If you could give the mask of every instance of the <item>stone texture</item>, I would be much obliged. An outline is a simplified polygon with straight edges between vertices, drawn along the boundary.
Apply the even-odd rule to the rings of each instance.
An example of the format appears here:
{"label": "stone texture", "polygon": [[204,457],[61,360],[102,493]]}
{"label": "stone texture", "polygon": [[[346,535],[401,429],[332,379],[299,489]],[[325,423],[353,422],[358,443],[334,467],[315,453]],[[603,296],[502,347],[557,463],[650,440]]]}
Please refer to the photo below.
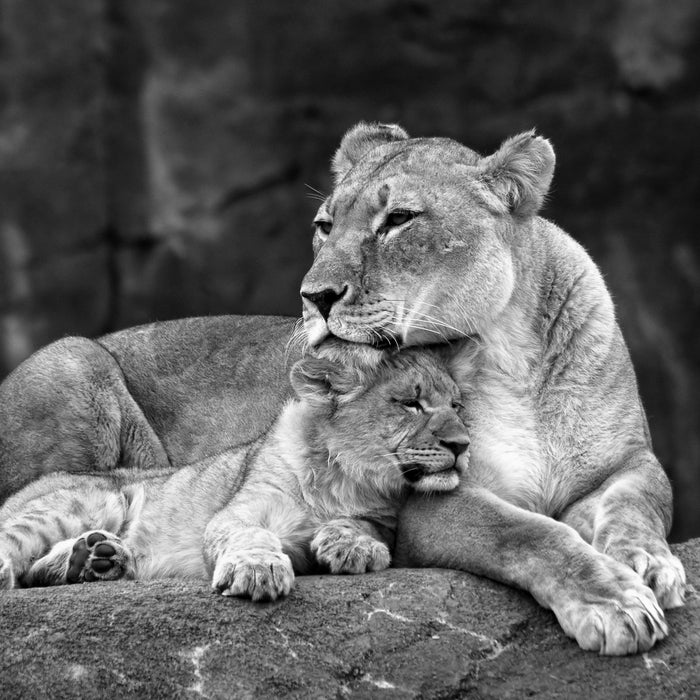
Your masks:
{"label": "stone texture", "polygon": [[311,258],[309,224],[316,209],[312,188],[329,189],[328,161],[344,130],[360,118],[400,122],[414,135],[449,135],[487,153],[507,135],[535,126],[553,141],[559,158],[553,191],[544,213],[581,241],[600,265],[611,288],[638,373],[657,451],[677,487],[676,539],[700,534],[700,511],[695,506],[700,490],[700,335],[700,251],[696,239],[700,182],[700,5],[694,0],[605,0],[527,3],[508,1],[357,0],[243,3],[226,0],[0,0],[0,377],[41,344],[68,333],[94,334],[145,321],[208,313],[298,313],[298,283]]}
{"label": "stone texture", "polygon": [[[481,578],[452,570],[395,570],[357,577],[302,577],[287,600],[271,604],[257,604],[210,594],[206,585],[170,582],[89,584],[56,588],[6,591],[0,595],[0,673],[3,697],[211,698],[523,698],[691,698],[700,695],[700,597],[693,595],[684,608],[668,612],[671,636],[644,655],[606,659],[580,649],[564,636],[551,613],[540,608],[528,595]],[[700,539],[674,548],[685,564],[691,582],[700,586]]]}

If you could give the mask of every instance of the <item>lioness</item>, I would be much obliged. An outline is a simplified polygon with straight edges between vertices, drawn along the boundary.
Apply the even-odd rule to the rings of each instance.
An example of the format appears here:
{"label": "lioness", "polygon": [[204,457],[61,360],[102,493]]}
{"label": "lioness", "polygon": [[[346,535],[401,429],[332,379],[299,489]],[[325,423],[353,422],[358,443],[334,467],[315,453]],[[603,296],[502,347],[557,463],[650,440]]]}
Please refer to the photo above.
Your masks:
{"label": "lioness", "polygon": [[191,577],[211,576],[213,589],[225,595],[242,595],[256,600],[273,600],[290,592],[295,573],[305,573],[316,563],[335,573],[358,573],[388,568],[398,510],[409,485],[421,492],[453,490],[465,465],[469,438],[461,418],[460,391],[447,372],[440,351],[417,350],[386,357],[376,366],[362,368],[309,357],[296,363],[290,377],[299,398],[288,401],[270,433],[246,449],[234,450],[173,472],[149,472],[119,469],[105,475],[49,474],[9,498],[0,510],[0,588],[62,584],[126,578]]}
{"label": "lioness", "polygon": [[[661,608],[683,604],[685,572],[664,541],[672,520],[669,482],[654,455],[631,364],[601,274],[584,250],[555,225],[537,216],[553,176],[555,157],[550,142],[529,132],[511,138],[486,158],[448,138],[411,139],[399,126],[361,123],[346,134],[334,158],[335,187],[315,217],[314,262],[302,284],[305,335],[316,353],[331,353],[333,336],[356,343],[361,352],[388,345],[400,348],[466,337],[454,353],[451,371],[466,394],[472,440],[471,470],[458,489],[434,499],[411,498],[400,516],[395,557],[400,564],[453,566],[524,588],[555,613],[564,630],[583,647],[610,655],[647,650],[668,632]],[[46,471],[179,466],[254,440],[271,425],[289,391],[285,362],[299,356],[293,320],[268,318],[214,318],[152,325],[93,340],[69,338],[47,347],[25,362],[0,387],[0,483],[6,495]]]}

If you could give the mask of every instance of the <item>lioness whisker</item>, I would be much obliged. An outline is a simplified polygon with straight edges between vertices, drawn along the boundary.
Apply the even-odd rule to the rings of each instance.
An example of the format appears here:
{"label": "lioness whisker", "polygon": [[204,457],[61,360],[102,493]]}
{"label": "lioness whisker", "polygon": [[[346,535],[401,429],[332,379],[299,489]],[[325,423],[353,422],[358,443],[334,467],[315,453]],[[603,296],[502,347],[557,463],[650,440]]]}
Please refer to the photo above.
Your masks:
{"label": "lioness whisker", "polygon": [[389,337],[393,341],[396,346],[397,353],[399,350],[400,352],[400,345],[398,341],[398,340],[392,332]]}
{"label": "lioness whisker", "polygon": [[415,328],[423,330],[429,330],[438,334],[446,340],[447,340],[446,336],[440,330],[441,328],[446,327],[445,324],[442,324],[429,318],[426,318],[421,315],[421,317],[417,319],[422,322],[423,322],[423,326],[413,322],[410,325],[411,328]]}
{"label": "lioness whisker", "polygon": [[[447,323],[443,320],[433,316],[423,311],[418,310],[417,306],[428,306],[436,309],[440,311],[441,307],[437,305],[430,303],[421,299],[416,302],[414,307],[410,312],[410,316],[420,316],[422,320],[427,321],[437,327],[441,327],[454,332],[460,336],[463,335],[463,331]],[[476,332],[473,326],[462,309],[455,302],[455,306],[460,309],[460,315],[467,329],[470,334],[475,334]],[[405,301],[400,299],[385,299],[390,302],[405,304]],[[415,323],[411,323],[411,326],[415,327]],[[443,339],[448,340],[444,335]]]}
{"label": "lioness whisker", "polygon": [[474,336],[478,336],[479,334],[477,329],[473,323],[468,317],[466,311],[462,306],[460,299],[454,293],[448,296],[451,303],[452,303],[455,309],[459,312],[460,316],[466,327],[469,335]]}
{"label": "lioness whisker", "polygon": [[[439,305],[432,304],[423,300],[420,300],[420,304],[425,306],[429,306],[442,311],[442,307],[438,306]],[[404,304],[407,302],[402,299],[388,299],[388,298],[384,300],[391,302]]]}
{"label": "lioness whisker", "polygon": [[[428,321],[432,325],[429,327],[425,326],[415,323],[411,323],[410,328],[418,330],[422,330],[431,333],[433,333],[439,336],[444,340],[447,341],[448,339],[445,334],[440,331],[438,325]],[[393,319],[392,322],[397,325],[399,325],[399,319]]]}
{"label": "lioness whisker", "polygon": [[413,309],[412,314],[419,316],[421,320],[427,321],[439,327],[445,328],[461,335],[462,331],[451,325],[431,315],[424,312]]}
{"label": "lioness whisker", "polygon": [[[413,320],[407,325],[411,328],[437,333],[441,338],[447,342],[449,340],[446,335],[438,330],[440,328],[445,328],[461,335],[460,330],[424,312],[420,312],[414,308],[408,315],[412,318],[420,316],[419,320],[427,321],[431,327],[427,328],[419,326]],[[396,311],[392,321],[396,326],[401,326],[401,315]],[[389,301],[404,304],[402,300],[398,300],[386,299]]]}
{"label": "lioness whisker", "polygon": [[321,191],[307,183],[304,183],[305,187],[306,187],[314,193],[318,195],[323,198],[324,202],[327,197],[328,196]]}

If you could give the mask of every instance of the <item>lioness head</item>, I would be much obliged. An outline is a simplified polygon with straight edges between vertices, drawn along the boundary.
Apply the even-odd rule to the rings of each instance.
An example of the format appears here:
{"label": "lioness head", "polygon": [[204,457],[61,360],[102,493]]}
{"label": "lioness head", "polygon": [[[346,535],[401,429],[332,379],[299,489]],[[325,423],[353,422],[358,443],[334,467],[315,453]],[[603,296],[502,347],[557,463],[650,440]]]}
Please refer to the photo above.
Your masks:
{"label": "lioness head", "polygon": [[335,188],[316,214],[314,241],[315,261],[302,282],[305,327],[310,345],[317,346],[331,336],[369,345],[418,345],[477,334],[503,311],[514,291],[519,230],[529,225],[543,202],[553,174],[555,155],[548,141],[529,132],[510,138],[493,154],[485,158],[452,140],[443,138],[411,139],[399,126],[360,123],[346,134],[333,160]]}
{"label": "lioness head", "polygon": [[454,489],[458,484],[460,474],[465,465],[469,437],[461,416],[460,391],[448,373],[437,352],[410,350],[386,359],[372,368],[344,364],[326,359],[307,356],[295,365],[291,373],[292,384],[299,397],[313,407],[314,443],[329,453],[328,464],[344,470],[355,479],[370,483],[381,493],[395,493],[408,484],[421,491],[441,491]]}

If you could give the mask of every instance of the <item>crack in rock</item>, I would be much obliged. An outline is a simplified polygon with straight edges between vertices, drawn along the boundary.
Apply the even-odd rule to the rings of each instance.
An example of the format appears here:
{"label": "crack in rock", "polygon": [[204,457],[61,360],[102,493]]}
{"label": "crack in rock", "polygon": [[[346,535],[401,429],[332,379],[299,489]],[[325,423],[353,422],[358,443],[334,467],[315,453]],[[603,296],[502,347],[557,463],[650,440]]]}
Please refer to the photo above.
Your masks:
{"label": "crack in rock", "polygon": [[396,690],[406,694],[414,694],[412,690],[406,687],[395,684],[382,678],[375,678],[370,674],[365,674],[359,678],[360,682],[368,683],[380,690]]}
{"label": "crack in rock", "polygon": [[656,672],[655,670],[657,666],[661,666],[664,670],[668,670],[669,668],[668,664],[664,660],[660,659],[656,659],[650,658],[649,653],[643,653],[641,656],[647,670],[650,671]]}
{"label": "crack in rock", "polygon": [[291,647],[289,639],[289,635],[284,632],[280,627],[273,625],[273,627],[275,630],[281,637],[283,641],[283,647],[287,652],[293,659],[298,660],[298,655]]}
{"label": "crack in rock", "polygon": [[369,674],[367,674],[360,679],[361,681],[370,683],[376,687],[382,689],[396,689],[396,685],[390,682],[383,679],[375,679]]}
{"label": "crack in rock", "polygon": [[190,660],[194,667],[194,676],[195,680],[193,684],[186,689],[188,692],[192,692],[202,697],[209,697],[204,692],[204,680],[201,665],[202,659],[207,651],[212,647],[210,643],[205,645],[196,647],[190,652],[182,652],[182,656]]}
{"label": "crack in rock", "polygon": [[374,615],[380,613],[384,614],[396,620],[403,622],[410,623],[414,623],[415,620],[406,617],[400,614],[396,613],[384,608],[378,608],[371,611],[372,612],[365,613],[367,617],[367,621],[371,620]]}
{"label": "crack in rock", "polygon": [[499,657],[509,646],[503,644],[497,640],[465,628],[456,626],[449,622],[443,616],[438,616],[435,621],[444,626],[449,630],[470,636],[491,647],[491,651],[483,658],[486,660],[493,660]]}
{"label": "crack in rock", "polygon": [[68,674],[71,679],[75,681],[80,681],[84,679],[88,674],[88,670],[84,666],[80,664],[73,663],[68,665]]}

